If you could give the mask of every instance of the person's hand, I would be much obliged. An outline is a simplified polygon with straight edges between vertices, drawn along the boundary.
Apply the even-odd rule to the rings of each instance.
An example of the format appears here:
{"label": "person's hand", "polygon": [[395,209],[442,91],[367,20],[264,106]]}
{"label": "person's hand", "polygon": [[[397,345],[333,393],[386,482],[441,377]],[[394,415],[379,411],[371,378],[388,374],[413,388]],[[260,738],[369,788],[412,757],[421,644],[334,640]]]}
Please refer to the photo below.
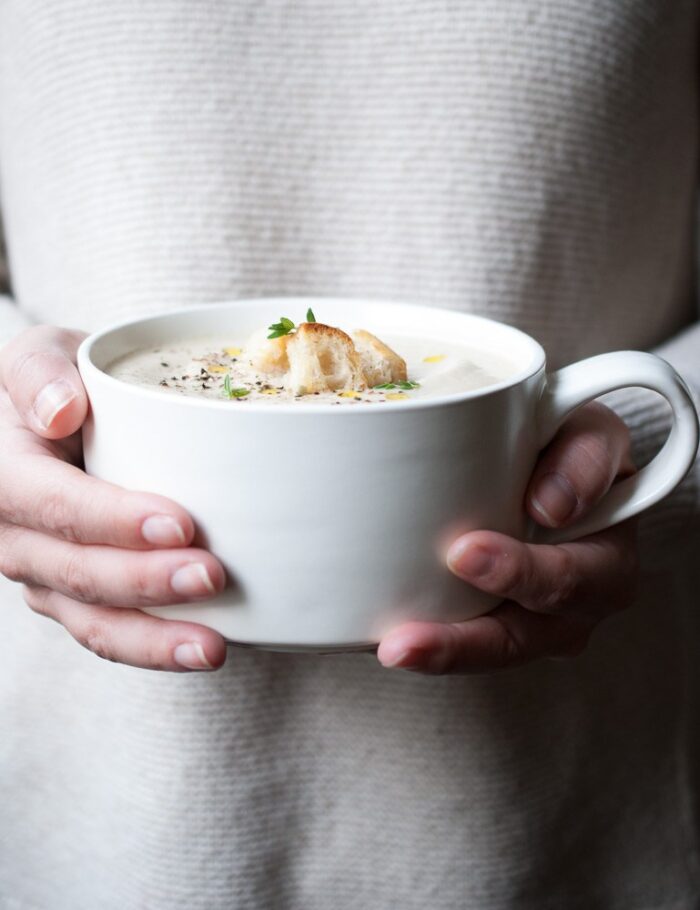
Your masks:
{"label": "person's hand", "polygon": [[139,611],[136,607],[207,599],[225,586],[224,569],[208,551],[191,546],[196,528],[185,510],[170,500],[154,494],[127,491],[84,474],[80,429],[88,411],[87,397],[75,364],[75,353],[84,333],[39,325],[22,333],[0,352],[0,573],[23,584],[26,603],[35,611],[60,622],[77,641],[103,658],[144,668],[168,670],[213,669],[222,665],[226,655],[225,641],[218,633],[195,623],[165,620]]}
{"label": "person's hand", "polygon": [[[403,624],[385,636],[377,651],[382,665],[432,674],[486,672],[514,667],[540,658],[573,656],[583,651],[594,628],[603,618],[630,605],[634,597],[637,568],[634,522],[629,522],[571,543],[555,545],[526,544],[499,533],[476,530],[453,541],[446,558],[451,571],[474,587],[504,599],[491,613],[466,622],[447,624],[419,622]],[[526,492],[526,507],[531,517],[544,527],[563,528],[582,517],[607,491],[616,478],[634,473],[628,430],[620,418],[600,403],[592,403],[576,411],[541,455]]]}

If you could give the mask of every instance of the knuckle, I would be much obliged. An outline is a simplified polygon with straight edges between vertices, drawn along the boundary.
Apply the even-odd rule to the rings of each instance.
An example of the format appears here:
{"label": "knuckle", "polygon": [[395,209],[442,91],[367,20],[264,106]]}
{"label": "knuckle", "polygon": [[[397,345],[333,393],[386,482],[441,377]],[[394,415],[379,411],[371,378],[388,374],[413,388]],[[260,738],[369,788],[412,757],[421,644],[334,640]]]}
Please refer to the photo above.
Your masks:
{"label": "knuckle", "polygon": [[615,468],[608,441],[598,434],[587,434],[580,437],[573,442],[570,455],[571,467],[579,479],[578,486],[583,479],[585,486],[581,491],[583,498],[600,496],[606,490],[614,478]]}
{"label": "knuckle", "polygon": [[151,642],[146,644],[141,661],[143,666],[156,670],[168,670],[172,668],[172,664],[168,652],[164,652],[162,644]]}
{"label": "knuckle", "polygon": [[100,620],[90,620],[76,637],[81,645],[102,659],[113,662],[117,662],[118,658],[114,646],[113,639],[105,622]]}
{"label": "knuckle", "polygon": [[73,510],[64,493],[59,489],[42,490],[40,513],[40,520],[43,527],[67,540],[82,542],[83,537],[79,523]]}
{"label": "knuckle", "polygon": [[147,560],[136,559],[129,571],[129,585],[132,602],[144,605],[156,605],[162,603],[163,599],[159,594],[160,583],[154,579],[152,569],[150,572]]}
{"label": "knuckle", "polygon": [[8,369],[8,384],[10,385],[21,382],[25,372],[34,377],[46,364],[47,352],[39,349],[32,349],[23,351],[15,356],[10,362]]}
{"label": "knuckle", "polygon": [[[4,382],[6,386],[11,383],[19,368],[34,356],[39,355],[41,346],[45,343],[48,326],[44,325],[36,325],[26,329],[20,333],[11,341],[2,347],[0,354],[0,372],[2,372]],[[27,350],[23,349],[28,345],[32,346]]]}
{"label": "knuckle", "polygon": [[504,594],[516,594],[521,588],[527,588],[532,580],[533,574],[533,569],[531,561],[523,557],[522,553],[516,552],[505,552],[500,568],[501,578],[501,586]]}
{"label": "knuckle", "polygon": [[437,652],[432,655],[429,666],[426,671],[429,675],[440,676],[454,673],[457,669],[458,663],[459,644],[458,637],[452,629],[452,635],[448,640]]}
{"label": "knuckle", "polygon": [[67,555],[59,571],[59,580],[71,597],[86,603],[98,601],[99,596],[93,581],[86,570],[84,557],[79,548],[75,549]]}
{"label": "knuckle", "polygon": [[568,549],[560,548],[556,573],[556,583],[542,592],[540,599],[540,608],[547,612],[558,612],[570,603],[574,598],[580,583],[580,577],[575,558]]}
{"label": "knuckle", "polygon": [[23,585],[22,590],[22,595],[25,602],[32,611],[41,615],[47,615],[47,611],[49,599],[51,593],[49,589],[35,586]]}
{"label": "knuckle", "polygon": [[13,547],[7,544],[0,545],[0,573],[11,581],[24,583],[32,580],[28,574],[26,568]]}
{"label": "knuckle", "polygon": [[3,552],[0,556],[0,573],[6,578],[11,581],[18,582],[27,580],[22,578],[17,565],[9,553]]}
{"label": "knuckle", "polygon": [[519,609],[513,604],[507,602],[501,605],[496,612],[490,618],[493,623],[493,635],[491,640],[492,654],[491,663],[495,669],[505,669],[523,664],[527,658],[527,645],[513,620]]}
{"label": "knuckle", "polygon": [[510,629],[506,629],[500,645],[498,660],[498,664],[503,668],[517,665],[523,661],[524,653],[524,647],[518,639]]}

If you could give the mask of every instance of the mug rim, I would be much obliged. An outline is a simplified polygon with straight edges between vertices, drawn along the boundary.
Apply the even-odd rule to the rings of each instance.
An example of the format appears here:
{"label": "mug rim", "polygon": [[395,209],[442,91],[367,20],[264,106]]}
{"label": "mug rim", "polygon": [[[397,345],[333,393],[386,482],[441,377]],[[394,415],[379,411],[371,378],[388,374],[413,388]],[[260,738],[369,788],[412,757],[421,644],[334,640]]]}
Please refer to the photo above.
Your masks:
{"label": "mug rim", "polygon": [[[519,385],[541,371],[546,366],[546,354],[541,344],[524,331],[493,319],[445,307],[435,307],[415,303],[359,297],[337,297],[294,295],[274,295],[265,297],[235,298],[181,307],[163,312],[113,322],[92,333],[80,343],[77,353],[77,363],[80,374],[89,393],[88,382],[96,382],[140,400],[155,400],[162,406],[169,404],[177,406],[226,410],[230,413],[299,414],[374,414],[392,412],[403,412],[447,405],[489,396]],[[307,403],[299,400],[277,403],[272,408],[269,404],[247,401],[244,408],[232,410],[230,401],[194,396],[170,396],[155,388],[129,383],[112,376],[94,362],[93,351],[96,344],[112,334],[137,327],[141,323],[158,323],[193,313],[211,312],[224,306],[229,307],[278,303],[289,305],[294,302],[319,307],[324,304],[345,304],[351,301],[358,304],[400,309],[424,310],[426,315],[447,315],[460,318],[472,323],[491,326],[528,344],[534,351],[530,363],[499,382],[478,388],[398,402],[384,401],[381,408],[338,407],[331,403]]]}

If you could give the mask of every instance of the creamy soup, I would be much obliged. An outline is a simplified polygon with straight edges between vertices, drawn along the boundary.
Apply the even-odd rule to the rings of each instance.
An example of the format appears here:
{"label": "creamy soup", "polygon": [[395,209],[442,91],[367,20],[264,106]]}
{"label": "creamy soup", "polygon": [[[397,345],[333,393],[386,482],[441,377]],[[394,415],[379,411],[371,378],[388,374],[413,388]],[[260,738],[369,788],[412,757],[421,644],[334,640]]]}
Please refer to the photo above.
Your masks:
{"label": "creamy soup", "polygon": [[382,340],[406,360],[408,381],[364,390],[326,391],[297,397],[282,386],[282,377],[255,372],[246,356],[245,343],[228,337],[206,337],[134,351],[112,362],[106,369],[109,374],[125,382],[160,389],[164,394],[201,397],[238,403],[254,401],[272,404],[298,401],[352,405],[404,401],[456,393],[488,386],[502,381],[518,369],[515,365],[499,355],[451,342],[382,333]]}

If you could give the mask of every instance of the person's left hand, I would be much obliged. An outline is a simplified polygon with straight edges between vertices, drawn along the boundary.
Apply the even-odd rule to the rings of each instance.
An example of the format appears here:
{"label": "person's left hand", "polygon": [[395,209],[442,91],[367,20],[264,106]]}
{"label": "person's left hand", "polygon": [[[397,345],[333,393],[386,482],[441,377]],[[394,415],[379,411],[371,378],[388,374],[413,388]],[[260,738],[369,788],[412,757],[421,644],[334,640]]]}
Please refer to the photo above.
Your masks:
{"label": "person's left hand", "polygon": [[[475,587],[505,599],[487,615],[459,623],[408,622],[384,636],[378,648],[378,658],[383,665],[431,674],[488,672],[518,666],[543,657],[555,658],[577,655],[584,649],[595,626],[606,617],[632,604],[638,573],[634,522],[628,522],[571,543],[555,545],[527,544],[496,532],[473,531],[453,541],[446,558],[451,571]],[[526,508],[531,517],[544,527],[565,527],[585,515],[602,497],[616,479],[634,473],[627,427],[613,411],[596,402],[576,410],[539,458],[526,493]]]}

